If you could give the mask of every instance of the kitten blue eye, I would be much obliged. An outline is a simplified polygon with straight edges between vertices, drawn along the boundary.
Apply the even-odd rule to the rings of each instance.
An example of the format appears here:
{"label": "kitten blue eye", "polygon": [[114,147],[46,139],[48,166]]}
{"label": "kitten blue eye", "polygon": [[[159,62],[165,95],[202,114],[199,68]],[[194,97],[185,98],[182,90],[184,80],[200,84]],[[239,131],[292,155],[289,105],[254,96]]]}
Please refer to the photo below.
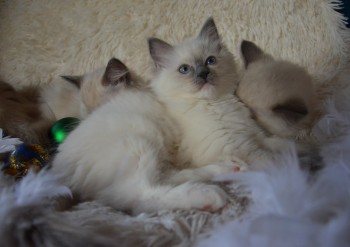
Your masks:
{"label": "kitten blue eye", "polygon": [[184,74],[188,74],[189,73],[191,69],[190,70],[190,66],[185,64],[186,65],[181,65],[178,70],[180,73]]}
{"label": "kitten blue eye", "polygon": [[212,65],[216,63],[216,58],[213,56],[209,56],[206,61],[206,65]]}

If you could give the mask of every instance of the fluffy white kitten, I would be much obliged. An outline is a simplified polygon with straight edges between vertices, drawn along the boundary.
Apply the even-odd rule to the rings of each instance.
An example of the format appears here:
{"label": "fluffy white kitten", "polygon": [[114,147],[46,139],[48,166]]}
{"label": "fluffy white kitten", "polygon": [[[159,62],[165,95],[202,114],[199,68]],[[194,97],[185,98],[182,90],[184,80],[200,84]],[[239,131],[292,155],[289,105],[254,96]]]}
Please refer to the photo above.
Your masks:
{"label": "fluffy white kitten", "polygon": [[91,78],[96,84],[113,85],[118,85],[119,89],[116,96],[109,94],[108,100],[96,109],[76,128],[58,148],[58,152],[53,161],[52,171],[62,176],[64,182],[77,194],[83,199],[95,199],[119,209],[127,209],[135,213],[165,209],[191,208],[214,211],[219,209],[226,205],[226,194],[218,186],[192,182],[208,179],[223,172],[227,172],[233,169],[232,164],[216,164],[197,169],[187,169],[179,171],[174,168],[173,164],[176,159],[176,143],[179,136],[174,122],[167,114],[163,106],[151,91],[137,86],[137,81],[131,76],[127,67],[118,60],[112,58],[101,76]]}
{"label": "fluffy white kitten", "polygon": [[165,105],[170,114],[176,119],[183,134],[179,147],[179,163],[198,167],[219,161],[235,161],[242,169],[253,164],[259,165],[266,162],[272,162],[276,153],[285,143],[281,139],[269,137],[256,123],[252,118],[250,111],[233,93],[236,87],[237,77],[235,61],[233,56],[222,43],[213,19],[209,18],[197,37],[175,46],[155,38],[149,39],[150,52],[157,69],[157,74],[151,82],[151,86],[159,98]]}

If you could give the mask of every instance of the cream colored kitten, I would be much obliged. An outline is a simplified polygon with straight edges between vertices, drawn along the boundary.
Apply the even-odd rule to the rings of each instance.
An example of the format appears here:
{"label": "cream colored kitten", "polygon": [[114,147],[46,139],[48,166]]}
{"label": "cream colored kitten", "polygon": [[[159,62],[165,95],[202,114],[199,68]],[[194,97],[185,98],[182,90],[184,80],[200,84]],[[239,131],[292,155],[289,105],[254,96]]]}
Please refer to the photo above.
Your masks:
{"label": "cream colored kitten", "polygon": [[310,133],[314,122],[318,116],[318,104],[312,77],[307,72],[305,69],[295,64],[281,60],[276,60],[271,56],[265,53],[257,46],[253,43],[248,41],[243,41],[241,45],[241,50],[245,65],[245,70],[236,92],[243,102],[251,109],[256,120],[267,130],[271,133],[282,137],[291,138],[297,141],[300,145],[304,142],[310,142]]}
{"label": "cream colored kitten", "polygon": [[[48,112],[44,109],[43,111],[49,115],[53,113],[57,119],[65,117],[71,117],[84,118],[101,104],[102,104],[112,95],[114,95],[125,86],[132,87],[140,86],[142,81],[139,77],[132,72],[130,72],[126,75],[117,75],[122,79],[130,82],[127,83],[134,83],[133,81],[129,81],[125,76],[132,74],[133,77],[138,79],[140,85],[130,85],[126,83],[116,83],[118,84],[108,83],[108,81],[114,81],[113,78],[104,78],[106,67],[102,67],[92,72],[77,76],[62,76],[62,79],[56,81],[42,90],[41,94],[42,100],[49,108]],[[107,67],[116,67],[113,69],[117,70],[120,64],[116,62],[112,59]]]}
{"label": "cream colored kitten", "polygon": [[208,180],[214,176],[234,170],[235,165],[231,163],[212,164],[202,168],[179,170],[174,166],[177,160],[176,146],[181,136],[174,120],[168,115],[163,106],[151,91],[146,88],[136,86],[140,83],[129,72],[128,68],[119,60],[111,59],[103,73],[97,71],[84,76],[84,83],[89,83],[87,94],[92,92],[88,90],[103,90],[105,86],[113,88],[102,93],[103,97],[89,98],[93,104],[85,102],[87,106],[100,105],[89,114],[58,148],[58,152],[52,163],[52,171],[62,177],[63,182],[67,185],[83,200],[89,200],[94,199],[119,209],[130,210],[134,213],[153,211],[164,209],[197,209],[215,211],[226,205],[226,193],[217,186],[197,182]]}
{"label": "cream colored kitten", "polygon": [[237,97],[232,94],[236,87],[237,77],[236,67],[233,55],[228,51],[221,41],[213,19],[208,19],[197,37],[174,46],[155,38],[149,39],[150,53],[158,70],[151,84],[153,90],[164,104],[171,115],[179,124],[182,135],[179,146],[179,163],[199,167],[219,161],[233,161],[243,168],[252,167],[253,164],[259,166],[265,163],[275,161],[275,157],[286,145],[285,141],[278,138],[269,137],[256,123],[252,118],[250,111]]}

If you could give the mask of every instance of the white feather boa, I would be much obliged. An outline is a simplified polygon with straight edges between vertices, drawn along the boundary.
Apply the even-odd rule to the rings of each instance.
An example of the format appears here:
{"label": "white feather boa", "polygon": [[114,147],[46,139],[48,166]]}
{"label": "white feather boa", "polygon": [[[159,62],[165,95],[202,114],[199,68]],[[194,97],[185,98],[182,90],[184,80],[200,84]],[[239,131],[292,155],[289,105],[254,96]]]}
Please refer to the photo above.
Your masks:
{"label": "white feather boa", "polygon": [[3,131],[0,127],[0,153],[4,153],[13,151],[15,150],[15,146],[22,143],[18,138],[3,137]]}

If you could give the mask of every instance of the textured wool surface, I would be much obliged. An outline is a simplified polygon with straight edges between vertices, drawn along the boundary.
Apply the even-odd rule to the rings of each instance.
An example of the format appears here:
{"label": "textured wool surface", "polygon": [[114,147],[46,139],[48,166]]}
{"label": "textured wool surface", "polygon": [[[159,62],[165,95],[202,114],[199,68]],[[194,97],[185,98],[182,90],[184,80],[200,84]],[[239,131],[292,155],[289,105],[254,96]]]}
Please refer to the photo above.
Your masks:
{"label": "textured wool surface", "polygon": [[222,0],[204,1],[190,0],[186,1],[154,0],[119,1],[107,0],[100,1],[86,0],[55,0],[51,1],[39,0],[0,0],[0,54],[0,79],[15,85],[40,84],[48,83],[60,75],[69,74],[82,74],[104,65],[113,56],[119,58],[136,71],[147,79],[151,77],[152,65],[149,57],[146,39],[154,36],[175,44],[187,38],[195,35],[208,17],[213,16],[224,41],[240,63],[239,46],[242,39],[249,39],[276,57],[287,59],[307,67],[311,74],[317,77],[321,83],[328,83],[344,65],[349,53],[347,42],[350,36],[348,31],[344,30],[343,16],[332,9],[338,7],[340,1],[322,0],[291,0],[287,1],[273,0]]}
{"label": "textured wool surface", "polygon": [[[344,28],[343,17],[333,9],[339,5],[339,1],[323,0],[246,0],[176,1],[148,0],[122,1],[104,0],[100,1],[66,0],[0,0],[0,78],[16,86],[49,83],[64,74],[82,74],[104,65],[113,56],[118,57],[139,74],[151,79],[152,66],[148,51],[146,38],[155,36],[174,44],[197,33],[207,18],[213,16],[224,41],[236,57],[238,63],[242,64],[239,53],[239,46],[242,39],[251,40],[277,58],[288,59],[306,67],[318,80],[319,85],[327,85],[331,88],[336,88],[337,84],[346,87],[350,79],[348,67],[350,32]],[[223,211],[213,214],[197,211],[168,211],[132,216],[93,201],[80,203],[69,210],[59,211],[52,204],[56,195],[70,195],[69,190],[61,185],[49,174],[30,175],[18,183],[0,175],[0,246],[168,246],[281,246],[281,242],[290,246],[348,246],[349,218],[349,157],[348,150],[350,139],[346,132],[345,139],[323,148],[323,155],[330,168],[326,169],[310,183],[303,172],[295,168],[296,159],[286,157],[285,167],[281,169],[274,168],[257,174],[240,174],[227,178],[242,183],[221,185],[230,192],[230,203]],[[330,113],[320,120],[315,132],[320,139],[327,140],[350,126],[349,88],[329,100],[325,111]]]}

